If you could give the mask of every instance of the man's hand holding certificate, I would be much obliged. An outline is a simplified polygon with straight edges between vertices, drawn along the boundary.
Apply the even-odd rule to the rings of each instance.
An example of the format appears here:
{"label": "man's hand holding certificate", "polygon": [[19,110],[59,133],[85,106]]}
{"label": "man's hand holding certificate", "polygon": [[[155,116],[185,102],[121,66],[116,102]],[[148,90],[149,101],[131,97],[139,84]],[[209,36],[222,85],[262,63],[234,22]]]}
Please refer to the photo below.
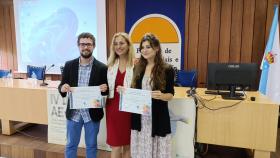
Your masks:
{"label": "man's hand holding certificate", "polygon": [[152,102],[151,91],[138,89],[128,88],[126,88],[122,90],[120,94],[120,103],[119,110],[128,112],[141,114],[144,115],[151,115]]}
{"label": "man's hand holding certificate", "polygon": [[77,109],[94,108],[101,108],[103,107],[105,103],[101,94],[100,87],[98,86],[91,86],[87,87],[71,87],[72,92],[69,92],[70,108],[71,109]]}

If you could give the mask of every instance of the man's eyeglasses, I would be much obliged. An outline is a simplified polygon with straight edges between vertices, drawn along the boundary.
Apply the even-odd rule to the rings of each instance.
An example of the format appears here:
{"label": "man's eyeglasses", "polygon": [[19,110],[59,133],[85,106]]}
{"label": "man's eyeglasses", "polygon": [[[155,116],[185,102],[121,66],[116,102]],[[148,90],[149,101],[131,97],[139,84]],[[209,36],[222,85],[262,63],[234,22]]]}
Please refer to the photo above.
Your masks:
{"label": "man's eyeglasses", "polygon": [[86,47],[92,47],[94,45],[91,43],[79,43],[79,46],[84,47],[88,46]]}

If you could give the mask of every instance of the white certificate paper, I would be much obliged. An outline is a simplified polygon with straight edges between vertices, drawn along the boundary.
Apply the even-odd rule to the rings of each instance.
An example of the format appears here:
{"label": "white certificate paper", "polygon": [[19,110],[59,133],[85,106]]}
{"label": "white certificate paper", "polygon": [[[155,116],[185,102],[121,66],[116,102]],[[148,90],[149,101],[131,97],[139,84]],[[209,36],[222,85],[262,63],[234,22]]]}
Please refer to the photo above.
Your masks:
{"label": "white certificate paper", "polygon": [[98,86],[90,86],[86,87],[72,87],[72,92],[69,92],[70,109],[77,109],[94,108],[101,108],[105,105],[104,104],[103,98],[101,94],[100,87]]}
{"label": "white certificate paper", "polygon": [[152,102],[151,91],[138,89],[128,88],[126,88],[121,92],[120,97],[120,103],[119,110],[122,111],[128,112],[141,114],[144,115],[151,115]]}

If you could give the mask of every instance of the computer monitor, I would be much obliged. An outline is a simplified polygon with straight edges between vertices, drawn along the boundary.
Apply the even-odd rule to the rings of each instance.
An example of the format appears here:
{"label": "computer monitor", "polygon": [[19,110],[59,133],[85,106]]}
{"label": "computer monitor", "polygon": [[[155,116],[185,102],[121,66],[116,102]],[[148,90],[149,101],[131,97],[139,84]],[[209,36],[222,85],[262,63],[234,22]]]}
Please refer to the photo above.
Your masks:
{"label": "computer monitor", "polygon": [[[256,90],[256,82],[258,67],[258,65],[254,63],[208,63],[208,74],[207,89],[210,90],[217,90],[217,93],[221,95],[225,99],[242,99],[243,94],[241,93],[237,93],[234,91],[240,90],[238,91]],[[228,91],[230,92],[219,92],[222,90]]]}

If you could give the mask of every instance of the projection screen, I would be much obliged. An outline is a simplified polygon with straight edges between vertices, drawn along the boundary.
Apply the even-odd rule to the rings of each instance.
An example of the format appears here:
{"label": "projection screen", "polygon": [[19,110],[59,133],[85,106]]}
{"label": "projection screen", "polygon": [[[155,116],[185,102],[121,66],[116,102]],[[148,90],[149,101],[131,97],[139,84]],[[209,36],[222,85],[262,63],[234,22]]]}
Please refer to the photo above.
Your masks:
{"label": "projection screen", "polygon": [[48,71],[49,74],[59,74],[60,70],[59,67],[64,65],[67,60],[73,59],[79,56],[79,51],[77,45],[77,36],[83,32],[90,32],[96,37],[96,47],[93,53],[94,57],[106,64],[107,59],[106,44],[106,21],[105,0],[14,0],[14,13],[15,17],[16,39],[17,50],[18,70],[20,72],[26,72],[26,66],[29,65],[50,67],[53,63],[55,66]]}

